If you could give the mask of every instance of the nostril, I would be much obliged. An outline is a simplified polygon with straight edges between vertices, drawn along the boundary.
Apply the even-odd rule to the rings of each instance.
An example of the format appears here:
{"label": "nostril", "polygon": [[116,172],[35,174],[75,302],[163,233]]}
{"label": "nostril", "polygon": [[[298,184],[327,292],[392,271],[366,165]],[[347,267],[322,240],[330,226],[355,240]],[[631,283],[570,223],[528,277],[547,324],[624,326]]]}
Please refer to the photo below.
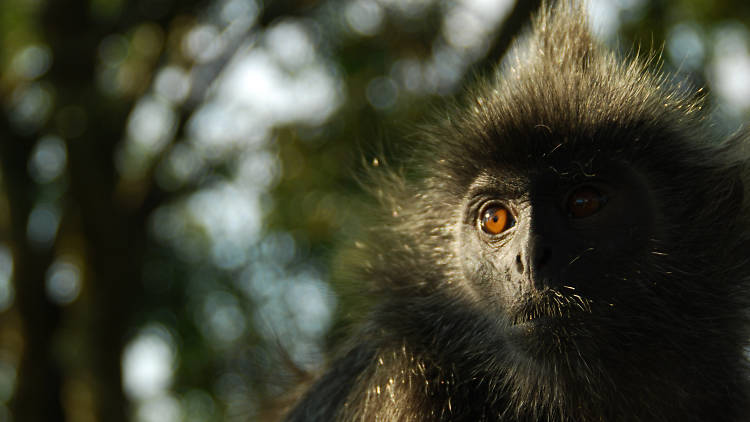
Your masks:
{"label": "nostril", "polygon": [[539,256],[537,260],[536,265],[539,269],[540,268],[546,265],[549,261],[551,257],[551,250],[548,248],[543,248],[540,252]]}
{"label": "nostril", "polygon": [[520,255],[521,254],[517,255],[515,262],[517,272],[521,274],[523,274],[524,270],[524,266]]}

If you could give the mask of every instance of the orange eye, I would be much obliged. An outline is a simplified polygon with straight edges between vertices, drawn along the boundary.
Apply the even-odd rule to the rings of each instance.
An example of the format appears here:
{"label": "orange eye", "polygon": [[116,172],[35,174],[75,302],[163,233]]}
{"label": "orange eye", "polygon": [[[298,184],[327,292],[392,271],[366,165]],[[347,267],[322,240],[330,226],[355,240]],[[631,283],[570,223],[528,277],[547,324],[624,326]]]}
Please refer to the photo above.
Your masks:
{"label": "orange eye", "polygon": [[482,217],[482,229],[487,233],[494,235],[500,234],[514,226],[515,221],[507,209],[500,207],[494,207],[486,210]]}
{"label": "orange eye", "polygon": [[598,212],[603,208],[607,201],[606,196],[596,189],[590,186],[586,186],[578,189],[569,196],[567,203],[567,207],[570,214],[573,218],[583,218],[588,217]]}

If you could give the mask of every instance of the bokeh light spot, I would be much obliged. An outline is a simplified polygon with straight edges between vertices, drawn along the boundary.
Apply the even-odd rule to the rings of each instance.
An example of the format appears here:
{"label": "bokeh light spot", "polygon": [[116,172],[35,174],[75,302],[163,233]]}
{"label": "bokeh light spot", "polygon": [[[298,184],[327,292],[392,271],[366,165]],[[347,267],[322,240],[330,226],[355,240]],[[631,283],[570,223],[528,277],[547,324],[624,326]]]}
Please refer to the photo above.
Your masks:
{"label": "bokeh light spot", "polygon": [[27,237],[34,246],[41,249],[51,247],[57,234],[60,218],[60,213],[57,207],[49,203],[40,203],[33,208],[29,216],[27,226]]}
{"label": "bokeh light spot", "polygon": [[38,183],[48,183],[56,179],[62,174],[65,169],[67,161],[67,151],[65,143],[60,137],[49,135],[39,139],[32,152],[29,164],[29,172],[33,179]]}
{"label": "bokeh light spot", "polygon": [[210,61],[218,57],[223,51],[225,47],[225,43],[218,29],[212,25],[205,24],[199,25],[192,29],[185,38],[183,42],[183,52],[197,62],[202,63]]}
{"label": "bokeh light spot", "polygon": [[750,52],[748,47],[750,36],[747,29],[743,26],[738,24],[733,25],[729,24],[719,28],[716,32],[713,59],[709,66],[708,77],[713,89],[729,108],[729,112],[737,114],[750,108]]}
{"label": "bokeh light spot", "polygon": [[272,53],[282,66],[288,69],[296,69],[312,63],[315,58],[315,43],[310,33],[309,26],[304,25],[296,21],[288,20],[276,24],[266,32],[266,41],[268,51]]}
{"label": "bokeh light spot", "polygon": [[186,99],[190,91],[191,85],[190,75],[182,69],[176,66],[168,66],[161,70],[156,76],[154,89],[157,94],[175,103],[181,103]]}
{"label": "bokeh light spot", "polygon": [[48,46],[44,45],[31,45],[22,49],[13,59],[11,66],[12,71],[26,80],[31,80],[36,79],[44,75],[50,68],[52,61],[52,54]]}
{"label": "bokeh light spot", "polygon": [[232,295],[223,291],[217,291],[209,294],[204,300],[203,305],[202,312],[197,316],[199,325],[204,335],[218,346],[226,345],[235,341],[243,335],[246,329],[246,323],[244,315],[237,299]]}
{"label": "bokeh light spot", "polygon": [[125,347],[122,359],[123,385],[125,391],[131,399],[143,400],[164,394],[171,384],[176,363],[176,348],[173,336],[163,325],[154,323],[143,328],[133,340]]}
{"label": "bokeh light spot", "polygon": [[63,256],[55,260],[47,270],[45,287],[47,296],[51,301],[60,305],[66,305],[72,303],[77,298],[80,293],[82,285],[81,271],[76,261],[70,257]]}
{"label": "bokeh light spot", "polygon": [[26,86],[22,85],[13,91],[11,98],[9,118],[15,129],[18,133],[25,134],[29,134],[34,132],[40,128],[48,119],[52,109],[53,103],[53,97],[48,85],[37,82]]}
{"label": "bokeh light spot", "polygon": [[698,69],[703,63],[705,56],[705,47],[703,41],[704,35],[699,33],[699,29],[696,25],[684,24],[680,24],[671,28],[667,36],[666,48],[671,61],[679,67],[689,71]]}
{"label": "bokeh light spot", "polygon": [[384,12],[382,8],[376,1],[370,0],[358,0],[347,3],[344,14],[348,25],[355,32],[365,36],[371,36],[376,34],[380,31],[384,17]]}
{"label": "bokeh light spot", "polygon": [[366,98],[371,105],[377,109],[384,110],[392,107],[395,105],[398,98],[399,89],[395,82],[390,77],[376,77],[369,82],[366,88]]}

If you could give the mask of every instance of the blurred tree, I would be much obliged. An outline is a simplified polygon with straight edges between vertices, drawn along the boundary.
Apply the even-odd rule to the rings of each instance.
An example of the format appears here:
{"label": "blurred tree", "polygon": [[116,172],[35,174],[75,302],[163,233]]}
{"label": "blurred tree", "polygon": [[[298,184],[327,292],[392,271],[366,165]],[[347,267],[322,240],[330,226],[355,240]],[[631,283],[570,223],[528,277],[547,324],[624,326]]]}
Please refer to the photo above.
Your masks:
{"label": "blurred tree", "polygon": [[[120,356],[131,330],[132,316],[142,291],[140,280],[146,232],[146,218],[161,198],[157,188],[134,194],[124,192],[116,170],[116,148],[123,138],[127,119],[135,99],[148,85],[158,60],[144,60],[139,63],[143,68],[131,95],[113,99],[97,88],[97,63],[103,39],[113,34],[126,33],[147,21],[165,30],[175,17],[186,11],[191,12],[197,2],[163,3],[163,11],[156,12],[142,1],[98,6],[116,8],[103,16],[97,14],[97,2],[70,0],[42,3],[32,18],[40,29],[36,35],[46,44],[52,63],[43,78],[25,83],[37,84],[48,92],[46,115],[33,122],[11,122],[14,110],[3,114],[0,121],[1,159],[10,207],[11,247],[13,251],[16,304],[23,326],[24,344],[12,410],[15,419],[24,421],[63,420],[63,360],[57,338],[62,317],[60,305],[49,299],[47,281],[57,248],[65,248],[63,236],[82,240],[75,252],[85,256],[87,310],[77,322],[81,344],[74,346],[77,359],[83,359],[97,420],[128,420],[127,403],[122,392]],[[46,132],[66,139],[68,176],[53,187],[39,184],[28,170],[37,139]],[[35,240],[31,234],[35,224],[46,224],[33,221],[34,210],[52,194],[59,213],[59,227],[49,229],[60,233],[57,242]],[[24,82],[20,82],[14,94],[23,96]],[[155,45],[157,57],[161,46]]]}

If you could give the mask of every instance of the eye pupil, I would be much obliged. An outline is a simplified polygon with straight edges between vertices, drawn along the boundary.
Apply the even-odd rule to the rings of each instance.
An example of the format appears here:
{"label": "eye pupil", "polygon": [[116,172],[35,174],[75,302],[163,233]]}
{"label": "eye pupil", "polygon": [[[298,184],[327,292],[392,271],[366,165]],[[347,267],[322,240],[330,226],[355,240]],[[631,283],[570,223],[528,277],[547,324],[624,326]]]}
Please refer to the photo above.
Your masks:
{"label": "eye pupil", "polygon": [[516,223],[509,211],[502,207],[494,207],[486,210],[482,215],[481,224],[482,228],[486,233],[495,235],[503,232],[511,228]]}
{"label": "eye pupil", "polygon": [[607,198],[601,192],[594,188],[586,186],[588,187],[582,187],[573,192],[568,199],[568,211],[573,218],[584,218],[592,215],[600,211],[602,207],[606,204]]}

